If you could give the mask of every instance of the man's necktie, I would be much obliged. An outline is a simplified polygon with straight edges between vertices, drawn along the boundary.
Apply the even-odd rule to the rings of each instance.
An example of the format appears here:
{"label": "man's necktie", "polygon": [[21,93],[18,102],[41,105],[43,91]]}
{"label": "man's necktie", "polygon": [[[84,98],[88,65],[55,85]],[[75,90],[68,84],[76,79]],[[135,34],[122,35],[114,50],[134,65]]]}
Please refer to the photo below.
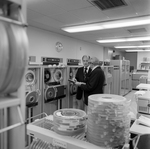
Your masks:
{"label": "man's necktie", "polygon": [[84,68],[84,80],[86,80],[87,70],[87,68]]}

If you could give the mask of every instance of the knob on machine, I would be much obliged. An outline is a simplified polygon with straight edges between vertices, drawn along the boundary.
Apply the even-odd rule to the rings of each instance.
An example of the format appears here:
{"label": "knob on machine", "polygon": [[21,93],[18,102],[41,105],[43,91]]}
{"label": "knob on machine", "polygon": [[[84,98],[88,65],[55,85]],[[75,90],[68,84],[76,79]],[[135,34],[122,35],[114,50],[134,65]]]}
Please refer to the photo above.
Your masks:
{"label": "knob on machine", "polygon": [[76,94],[77,90],[77,86],[75,84],[71,83],[70,84],[70,95],[72,95]]}
{"label": "knob on machine", "polygon": [[37,90],[35,91],[27,92],[26,95],[26,106],[28,107],[32,107],[38,105],[38,98],[40,95],[41,94],[39,90]]}
{"label": "knob on machine", "polygon": [[56,91],[55,87],[47,87],[45,91],[45,102],[48,102],[54,100],[54,99],[56,96]]}
{"label": "knob on machine", "polygon": [[44,82],[47,83],[51,80],[51,74],[49,70],[47,69],[45,69],[44,72]]}
{"label": "knob on machine", "polygon": [[25,76],[25,78],[27,85],[33,85],[35,82],[35,75],[34,71],[30,70],[28,70]]}
{"label": "knob on machine", "polygon": [[54,79],[56,82],[60,82],[63,78],[62,77],[62,71],[60,69],[56,69],[54,73]]}

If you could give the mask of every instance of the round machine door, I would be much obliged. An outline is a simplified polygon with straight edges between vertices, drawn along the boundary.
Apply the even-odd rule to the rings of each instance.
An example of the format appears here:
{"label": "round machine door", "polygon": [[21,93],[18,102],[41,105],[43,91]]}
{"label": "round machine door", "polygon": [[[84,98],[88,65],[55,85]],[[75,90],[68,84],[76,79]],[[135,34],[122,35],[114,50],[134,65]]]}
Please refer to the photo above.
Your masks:
{"label": "round machine door", "polygon": [[56,92],[54,87],[48,87],[47,89],[46,87],[45,94],[45,102],[51,101],[54,100],[55,96],[56,98]]}
{"label": "round machine door", "polygon": [[51,80],[51,74],[49,70],[47,69],[45,69],[44,72],[44,82],[47,83]]}
{"label": "round machine door", "polygon": [[38,97],[39,95],[37,91],[30,91],[32,92],[27,92],[26,95],[26,106],[29,107],[36,106],[38,103]]}
{"label": "round machine door", "polygon": [[29,85],[33,85],[35,82],[35,75],[34,71],[30,70],[28,70],[25,76],[26,84]]}
{"label": "round machine door", "polygon": [[5,83],[5,78],[8,72],[7,73],[9,66],[9,43],[7,33],[4,25],[1,21],[0,23],[0,91],[2,90],[4,89],[2,89]]}
{"label": "round machine door", "polygon": [[25,29],[22,27],[17,26],[19,25],[10,24],[8,25],[7,26],[7,32],[9,40],[9,70],[7,73],[5,81],[4,87],[2,92],[5,93],[11,93],[17,91],[17,90],[21,84],[22,76],[23,78],[26,66],[27,60],[28,43],[28,38]]}
{"label": "round machine door", "polygon": [[60,82],[63,78],[62,77],[62,71],[60,69],[56,69],[54,73],[54,79],[56,82]]}
{"label": "round machine door", "polygon": [[70,84],[70,95],[72,95],[76,94],[77,90],[77,86],[75,84],[71,83]]}

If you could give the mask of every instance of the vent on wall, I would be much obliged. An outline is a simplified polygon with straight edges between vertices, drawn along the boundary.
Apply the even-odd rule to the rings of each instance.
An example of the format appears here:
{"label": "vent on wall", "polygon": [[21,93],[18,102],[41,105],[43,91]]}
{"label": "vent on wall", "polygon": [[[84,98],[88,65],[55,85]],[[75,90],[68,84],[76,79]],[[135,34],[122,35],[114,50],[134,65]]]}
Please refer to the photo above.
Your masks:
{"label": "vent on wall", "polygon": [[139,28],[135,29],[129,29],[128,32],[134,34],[139,33],[143,33],[147,32],[145,28]]}
{"label": "vent on wall", "polygon": [[112,8],[114,8],[122,6],[127,6],[127,5],[124,0],[86,0],[89,2],[94,6],[95,6],[102,10],[106,10]]}
{"label": "vent on wall", "polygon": [[142,41],[143,44],[150,44],[150,41]]}

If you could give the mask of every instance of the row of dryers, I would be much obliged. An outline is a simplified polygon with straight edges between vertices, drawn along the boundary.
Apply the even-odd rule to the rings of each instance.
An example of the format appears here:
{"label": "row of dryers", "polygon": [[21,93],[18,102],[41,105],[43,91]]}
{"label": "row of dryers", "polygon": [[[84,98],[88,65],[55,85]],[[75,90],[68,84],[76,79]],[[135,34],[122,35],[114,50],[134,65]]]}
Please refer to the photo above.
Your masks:
{"label": "row of dryers", "polygon": [[[68,108],[68,107],[72,108],[73,106],[73,100],[77,91],[77,86],[72,83],[68,81],[68,79],[72,79],[76,74],[77,70],[79,66],[67,66],[69,67],[63,66],[28,66],[28,69],[25,75],[25,80],[26,88],[25,86],[26,92],[26,117],[27,123],[32,123],[35,119],[40,118],[47,114],[48,115],[53,114],[54,111],[61,108]],[[26,145],[29,145],[32,140],[32,138],[27,136],[26,141]]]}
{"label": "row of dryers", "polygon": [[[57,67],[39,66],[29,66],[25,76],[26,82],[26,106],[28,109],[32,108],[36,109],[38,106],[37,111],[39,111],[35,114],[34,112],[30,117],[41,113],[44,112],[47,114],[51,114],[56,110],[59,108],[63,108],[68,107],[69,103],[68,104],[67,91],[67,83],[68,85],[67,78],[67,71],[66,67]],[[70,94],[74,94],[72,92],[75,92],[75,87],[73,87],[73,91],[71,89]],[[58,100],[61,99],[61,100],[58,104]]]}
{"label": "row of dryers", "polygon": [[[43,113],[43,112],[49,115],[49,114],[53,114],[54,111],[61,108],[72,108],[73,106],[73,101],[75,97],[77,90],[77,86],[68,80],[74,78],[79,67],[82,67],[78,65],[79,66],[66,66],[68,67],[62,66],[51,66],[53,67],[45,66],[29,66],[25,76],[26,84],[26,106],[28,110],[27,111],[27,118],[30,118],[36,115]],[[111,66],[105,66],[101,68],[105,71],[106,80],[105,93],[109,93],[113,94],[114,85],[113,80],[113,67]]]}
{"label": "row of dryers", "polygon": [[32,117],[41,113],[44,112],[49,115],[49,114],[53,114],[54,111],[58,109],[63,108],[73,107],[72,96],[74,96],[75,95],[77,90],[77,86],[74,84],[68,81],[68,79],[72,79],[76,74],[77,70],[79,66],[66,66],[68,67],[62,66],[51,66],[53,67],[45,66],[29,66],[25,76],[26,84],[26,105],[27,109],[30,109],[30,113],[29,110],[27,114],[28,116],[26,117]]}

